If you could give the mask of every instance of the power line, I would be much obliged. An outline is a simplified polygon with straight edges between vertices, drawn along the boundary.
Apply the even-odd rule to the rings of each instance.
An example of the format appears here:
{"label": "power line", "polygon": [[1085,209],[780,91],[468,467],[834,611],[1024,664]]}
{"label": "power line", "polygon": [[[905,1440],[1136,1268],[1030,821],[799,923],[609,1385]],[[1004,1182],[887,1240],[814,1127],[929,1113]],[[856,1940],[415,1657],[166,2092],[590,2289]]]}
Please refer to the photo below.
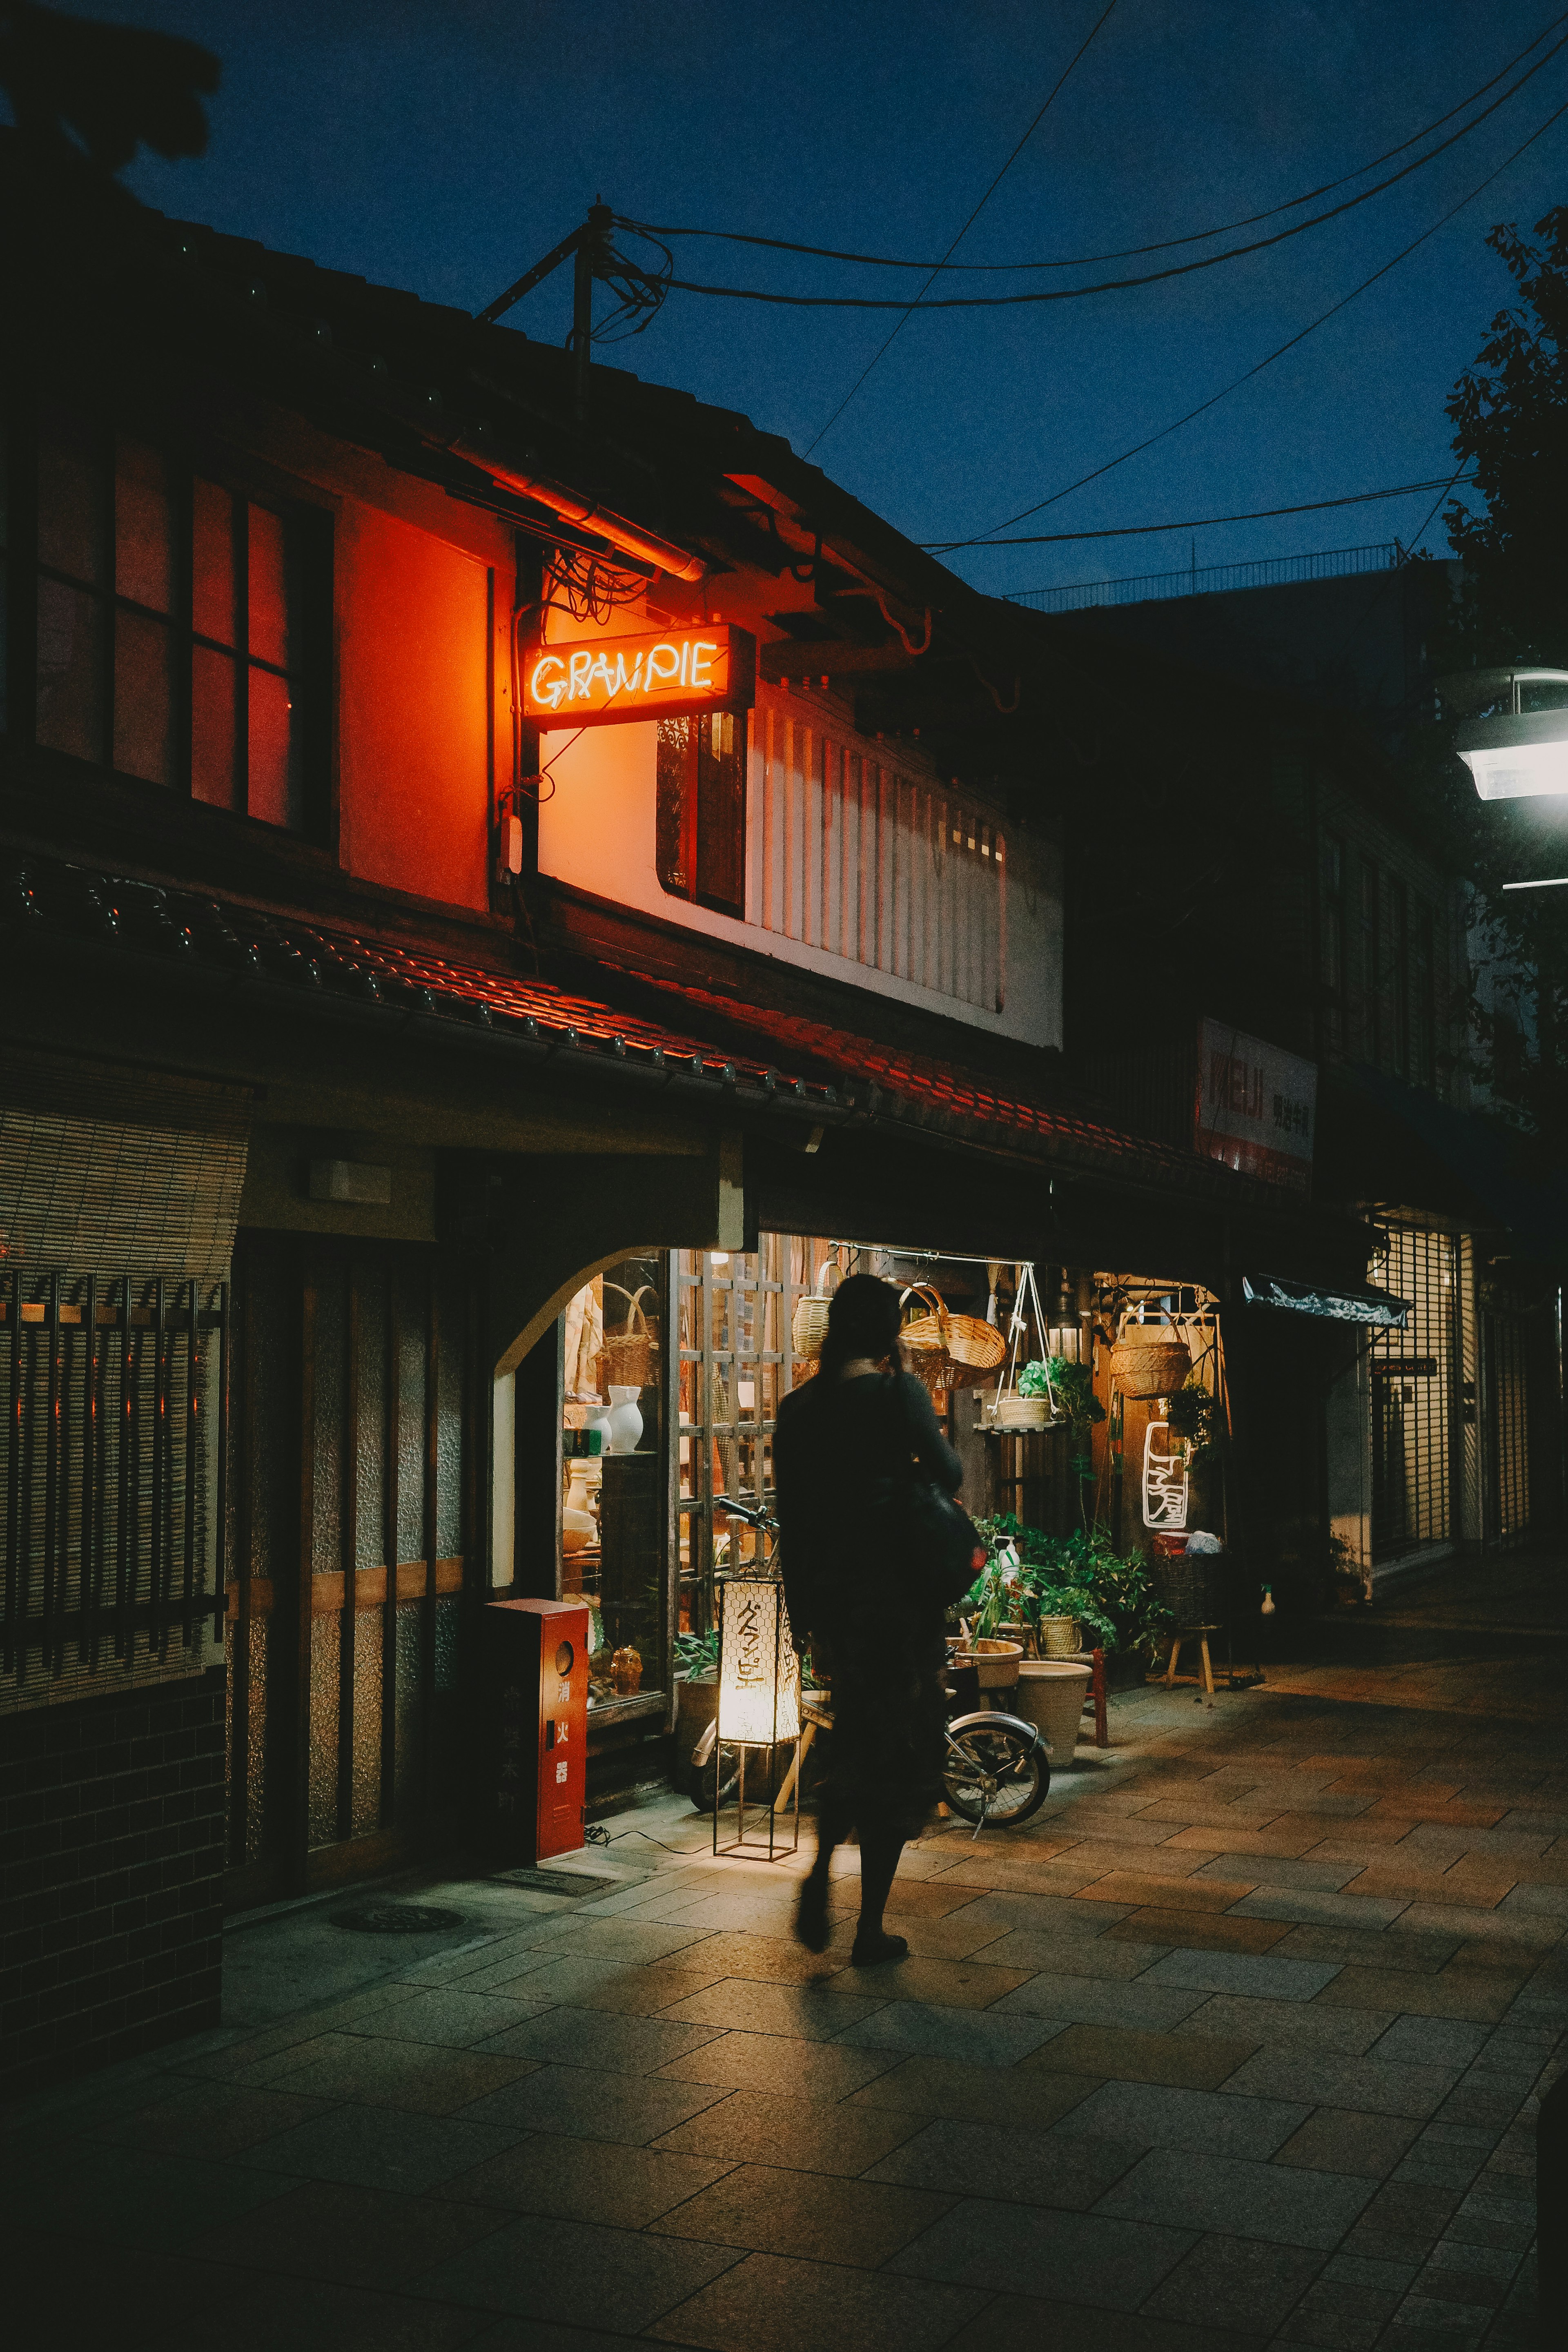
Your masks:
{"label": "power line", "polygon": [[[1037,111],[942,257],[944,265],[952,257],[1032,136],[1057,97],[1117,5],[1119,0],[1107,0],[1107,5],[1047,96]],[[842,400],[803,453],[808,457],[838,420],[903,328],[938,273],[934,268],[913,301],[907,308]]]}
{"label": "power line", "polygon": [[1265,357],[1192,410],[1058,491],[992,526],[989,530],[966,541],[944,542],[944,552],[996,543],[994,536],[1076,492],[1194,421],[1293,349],[1399,265],[1472,203],[1568,112],[1567,101],[1557,109],[1495,169],[1395,256]]}
{"label": "power line", "polygon": [[1136,258],[1232,234],[1304,205],[1345,186],[1416,145],[1486,95],[1568,18],[1568,11],[1550,24],[1488,80],[1428,124],[1370,162],[1298,197],[1203,232],[1073,259],[1053,259],[986,264],[916,261],[826,247],[784,239],[728,230],[651,225],[617,215],[615,226],[642,235],[717,240],[863,266],[953,274],[995,274],[1093,267],[1121,259]]}
{"label": "power line", "polygon": [[[1489,119],[1568,45],[1566,34],[1492,103],[1446,140],[1381,181],[1334,205],[1262,237],[1213,254],[1132,276],[1065,289],[1038,289],[1006,294],[942,296],[927,302],[924,289],[910,304],[898,298],[796,294],[682,280],[672,276],[665,281],[671,290],[794,308],[902,310],[894,336],[916,309],[926,311],[1026,306],[1056,303],[1165,282],[1266,250],[1343,215],[1421,170]],[[926,286],[935,281],[934,268]]]}
{"label": "power line", "polygon": [[[1388,499],[1436,488],[1447,491],[1459,477],[1433,479],[1274,509],[1170,522],[1163,522],[1066,533],[1028,535],[1005,539],[993,539],[984,543],[994,546],[1047,545],[1183,531],[1247,520],[1277,518]],[[973,541],[921,543],[927,552],[942,553],[974,545]]]}

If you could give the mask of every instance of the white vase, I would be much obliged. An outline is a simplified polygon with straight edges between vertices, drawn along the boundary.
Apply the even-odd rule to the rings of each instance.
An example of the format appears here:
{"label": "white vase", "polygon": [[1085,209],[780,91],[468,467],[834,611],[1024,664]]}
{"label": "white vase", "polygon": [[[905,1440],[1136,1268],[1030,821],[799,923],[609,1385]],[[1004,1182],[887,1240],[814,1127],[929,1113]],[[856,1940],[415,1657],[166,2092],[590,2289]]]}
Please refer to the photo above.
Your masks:
{"label": "white vase", "polygon": [[637,1401],[640,1394],[640,1386],[612,1385],[608,1391],[612,1407],[608,1415],[609,1452],[614,1454],[625,1454],[636,1452],[643,1433],[644,1423]]}
{"label": "white vase", "polygon": [[612,1430],[608,1412],[604,1407],[595,1409],[584,1424],[584,1431],[596,1430],[600,1433],[600,1453],[604,1454],[612,1451]]}

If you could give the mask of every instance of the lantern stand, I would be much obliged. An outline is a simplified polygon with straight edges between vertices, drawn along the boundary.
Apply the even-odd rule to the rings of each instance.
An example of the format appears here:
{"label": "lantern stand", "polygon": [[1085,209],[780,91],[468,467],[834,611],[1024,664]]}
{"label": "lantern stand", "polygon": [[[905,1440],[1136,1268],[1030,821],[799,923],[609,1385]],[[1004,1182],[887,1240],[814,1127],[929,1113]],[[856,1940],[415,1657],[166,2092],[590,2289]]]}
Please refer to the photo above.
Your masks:
{"label": "lantern stand", "polygon": [[[792,1643],[783,1586],[777,1576],[763,1574],[730,1576],[719,1581],[720,1654],[716,1718],[715,1761],[720,1773],[713,1814],[713,1854],[742,1855],[773,1861],[798,1852],[802,1748],[799,1696],[799,1665]],[[773,1755],[784,1745],[794,1745],[795,1765],[786,1780],[793,1792],[791,1841],[786,1844],[777,1832],[778,1798],[770,1786],[767,1840],[747,1837],[745,1831],[747,1755],[753,1747]],[[721,1750],[725,1742],[740,1749],[735,1839],[720,1844]]]}

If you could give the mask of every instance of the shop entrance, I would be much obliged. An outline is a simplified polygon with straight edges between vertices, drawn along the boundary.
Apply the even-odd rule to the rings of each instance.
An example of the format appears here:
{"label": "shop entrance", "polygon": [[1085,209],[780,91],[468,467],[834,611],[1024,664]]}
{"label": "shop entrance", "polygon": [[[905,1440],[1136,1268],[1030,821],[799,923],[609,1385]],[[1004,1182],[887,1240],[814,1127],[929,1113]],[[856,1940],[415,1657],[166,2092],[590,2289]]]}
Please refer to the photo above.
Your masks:
{"label": "shop entrance", "polygon": [[473,1302],[467,1271],[435,1248],[311,1236],[241,1234],[234,1262],[227,1547],[230,1718],[229,1903],[235,1907],[380,1868],[440,1837],[458,1818],[458,1668],[463,1588],[468,1558]]}
{"label": "shop entrance", "polygon": [[1396,1224],[1388,1228],[1387,1253],[1379,1280],[1395,1297],[1411,1304],[1406,1328],[1375,1330],[1370,1350],[1373,1430],[1372,1557],[1376,1563],[1451,1539],[1453,1423],[1459,1326],[1458,1246],[1452,1235],[1431,1229]]}

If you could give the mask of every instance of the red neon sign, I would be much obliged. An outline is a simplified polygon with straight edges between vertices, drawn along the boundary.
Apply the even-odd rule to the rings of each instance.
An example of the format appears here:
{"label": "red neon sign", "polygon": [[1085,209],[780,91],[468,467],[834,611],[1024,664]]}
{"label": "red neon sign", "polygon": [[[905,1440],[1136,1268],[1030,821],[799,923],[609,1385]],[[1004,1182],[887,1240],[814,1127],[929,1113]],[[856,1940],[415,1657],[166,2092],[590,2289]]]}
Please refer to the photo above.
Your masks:
{"label": "red neon sign", "polygon": [[669,630],[661,633],[531,646],[523,660],[523,719],[544,728],[623,722],[719,709],[745,709],[754,698],[755,642],[751,634],[738,627],[718,625]]}

